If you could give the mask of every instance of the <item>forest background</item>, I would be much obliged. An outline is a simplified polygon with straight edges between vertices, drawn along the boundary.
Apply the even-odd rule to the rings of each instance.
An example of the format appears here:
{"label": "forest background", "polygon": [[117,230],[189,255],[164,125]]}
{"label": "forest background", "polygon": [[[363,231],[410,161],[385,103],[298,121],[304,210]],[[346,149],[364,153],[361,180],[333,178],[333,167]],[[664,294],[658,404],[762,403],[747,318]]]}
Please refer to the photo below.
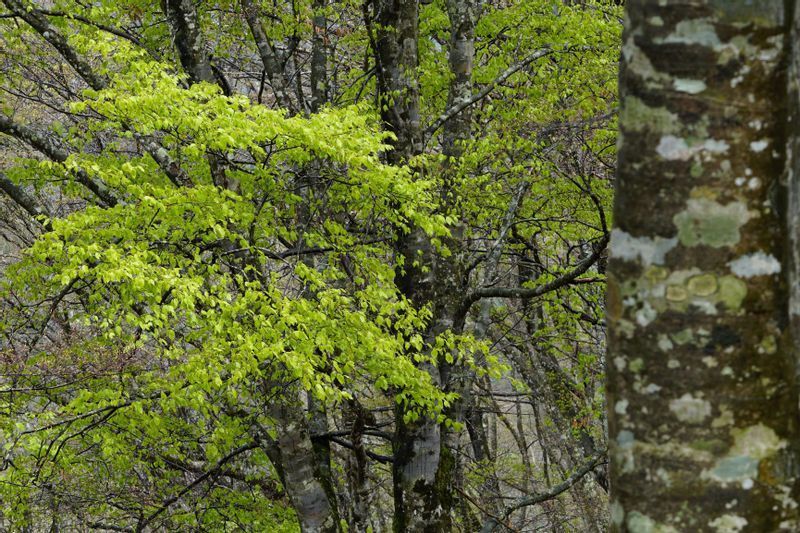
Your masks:
{"label": "forest background", "polygon": [[9,530],[216,531],[604,531],[608,524],[604,405],[604,283],[615,160],[617,66],[622,14],[617,2],[532,0],[415,0],[67,1],[2,0],[0,16],[0,251],[0,528]]}

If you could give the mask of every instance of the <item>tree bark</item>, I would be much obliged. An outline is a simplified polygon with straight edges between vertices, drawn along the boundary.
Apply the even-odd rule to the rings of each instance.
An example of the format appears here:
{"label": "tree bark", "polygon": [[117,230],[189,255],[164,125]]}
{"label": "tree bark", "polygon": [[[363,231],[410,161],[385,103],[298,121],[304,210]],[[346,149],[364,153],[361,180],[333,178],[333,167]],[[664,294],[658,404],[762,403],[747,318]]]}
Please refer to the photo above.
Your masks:
{"label": "tree bark", "polygon": [[250,29],[259,53],[265,73],[269,80],[278,105],[295,114],[298,110],[297,106],[292,102],[287,87],[288,83],[282,67],[272,44],[269,40],[262,24],[258,7],[252,0],[241,0],[242,11]]}
{"label": "tree bark", "polygon": [[340,529],[337,510],[331,487],[326,485],[330,480],[324,478],[323,473],[320,469],[320,460],[310,438],[309,428],[302,405],[302,399],[295,403],[268,406],[269,416],[274,419],[278,426],[278,437],[273,440],[266,436],[266,431],[260,427],[256,435],[277,471],[286,492],[296,513],[301,529],[304,533],[337,533]]}
{"label": "tree bark", "polygon": [[774,0],[690,3],[673,1],[637,0],[628,3],[620,77],[621,100],[618,183],[608,276],[608,396],[611,457],[612,531],[798,531],[798,414],[793,341],[789,329],[783,211],[786,195],[780,181],[785,161],[786,69],[791,3]]}

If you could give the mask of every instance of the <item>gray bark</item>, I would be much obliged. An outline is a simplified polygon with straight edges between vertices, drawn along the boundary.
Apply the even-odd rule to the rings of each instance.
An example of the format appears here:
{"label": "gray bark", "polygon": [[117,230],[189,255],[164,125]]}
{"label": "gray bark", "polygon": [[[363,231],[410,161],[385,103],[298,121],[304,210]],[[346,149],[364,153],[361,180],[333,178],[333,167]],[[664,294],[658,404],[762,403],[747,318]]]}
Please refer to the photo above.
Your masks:
{"label": "gray bark", "polygon": [[310,78],[311,92],[310,111],[317,112],[328,100],[327,51],[327,21],[323,11],[326,3],[325,0],[313,0],[313,6],[314,12],[312,20],[313,33],[312,38],[311,67]]}
{"label": "gray bark", "polygon": [[297,107],[291,100],[287,87],[288,83],[285,77],[282,67],[272,44],[269,40],[263,26],[257,5],[251,0],[241,0],[242,10],[258,50],[266,74],[268,78],[278,104],[294,113],[298,111]]}
{"label": "gray bark", "polygon": [[296,513],[301,530],[305,533],[333,533],[339,531],[339,523],[335,505],[331,503],[330,496],[324,485],[324,480],[321,480],[317,457],[309,433],[309,428],[301,402],[268,406],[269,416],[277,422],[278,435],[275,440],[270,439],[263,428],[255,428],[256,437],[278,472],[282,483]]}
{"label": "gray bark", "polygon": [[175,46],[178,51],[180,62],[186,72],[190,77],[191,81],[195,83],[203,81],[210,83],[217,83],[206,51],[204,47],[194,0],[163,0],[162,7],[167,17],[173,33]]}

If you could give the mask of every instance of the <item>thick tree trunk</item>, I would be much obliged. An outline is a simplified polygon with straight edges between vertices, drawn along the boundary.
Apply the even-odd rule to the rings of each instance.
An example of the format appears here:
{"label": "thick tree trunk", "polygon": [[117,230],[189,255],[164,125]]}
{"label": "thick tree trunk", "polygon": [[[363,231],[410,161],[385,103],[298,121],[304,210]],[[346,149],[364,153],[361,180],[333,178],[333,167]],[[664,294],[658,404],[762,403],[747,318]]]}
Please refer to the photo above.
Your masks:
{"label": "thick tree trunk", "polygon": [[791,47],[788,73],[789,89],[788,94],[787,161],[787,171],[785,175],[788,190],[787,199],[787,248],[786,261],[789,271],[788,279],[790,290],[790,302],[789,306],[792,335],[795,345],[796,374],[800,380],[800,6],[795,5],[793,17],[791,21],[790,39]]}
{"label": "thick tree trunk", "polygon": [[[225,93],[230,93],[230,88],[223,76],[216,76],[203,42],[197,10],[193,0],[163,0],[162,9],[167,17],[181,64],[188,75],[191,83],[205,82],[219,85]],[[226,163],[223,157],[209,152],[207,156],[210,172],[214,181],[215,185],[225,188],[232,188],[226,176]]]}
{"label": "thick tree trunk", "polygon": [[[376,0],[373,4],[377,31],[375,45],[378,86],[381,114],[386,128],[397,136],[387,157],[390,163],[403,164],[422,152],[422,134],[419,112],[419,92],[416,78],[419,0]],[[445,531],[449,529],[450,509],[439,503],[436,487],[436,475],[440,465],[442,441],[440,427],[435,421],[424,418],[414,422],[404,421],[405,409],[399,405],[396,410],[393,474],[394,511],[393,526],[395,531]],[[425,272],[412,264],[417,261],[424,265],[430,265],[433,257],[431,242],[420,229],[414,228],[398,237],[397,250],[404,260],[404,267],[398,271],[398,285],[402,293],[419,306],[435,301],[435,277],[433,271]],[[430,365],[427,369],[435,383],[441,383],[438,369]],[[434,316],[432,329],[436,329],[437,316]]]}
{"label": "thick tree trunk", "polygon": [[311,95],[310,110],[315,113],[328,101],[327,48],[327,21],[324,11],[326,4],[326,0],[313,0],[312,6],[314,10],[312,21],[313,30],[310,77]]}
{"label": "thick tree trunk", "polygon": [[620,78],[621,98],[618,187],[608,274],[608,392],[613,531],[798,531],[798,415],[793,346],[788,325],[788,292],[783,264],[785,226],[780,215],[785,198],[781,181],[785,158],[785,98],[789,3],[782,0],[688,3],[673,1],[639,0],[629,1]]}
{"label": "thick tree trunk", "polygon": [[374,0],[374,5],[377,25],[376,54],[378,90],[380,101],[381,117],[387,128],[397,136],[393,150],[387,155],[391,163],[405,163],[410,158],[422,152],[422,135],[419,110],[419,90],[416,74],[418,63],[418,28],[419,0]]}
{"label": "thick tree trunk", "polygon": [[310,438],[309,429],[301,401],[294,404],[277,404],[268,407],[269,416],[278,422],[278,437],[273,440],[266,436],[266,431],[260,427],[255,436],[260,439],[263,448],[279,474],[280,479],[296,513],[302,533],[334,533],[341,530],[332,489],[320,468],[320,460]]}
{"label": "thick tree trunk", "polygon": [[193,83],[202,82],[216,83],[214,75],[207,53],[204,49],[194,0],[163,0],[162,8],[168,20],[173,33],[174,41],[181,64]]}

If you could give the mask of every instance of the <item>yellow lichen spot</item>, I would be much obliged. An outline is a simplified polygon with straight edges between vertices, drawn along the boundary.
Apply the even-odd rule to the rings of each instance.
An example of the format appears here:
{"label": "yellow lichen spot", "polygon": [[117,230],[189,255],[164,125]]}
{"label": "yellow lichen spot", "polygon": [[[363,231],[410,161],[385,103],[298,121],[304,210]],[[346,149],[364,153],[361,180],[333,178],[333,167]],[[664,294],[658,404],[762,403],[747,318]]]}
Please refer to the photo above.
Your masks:
{"label": "yellow lichen spot", "polygon": [[646,279],[652,283],[656,283],[665,279],[666,279],[669,273],[669,270],[660,266],[654,265],[651,266],[645,271],[644,276]]}
{"label": "yellow lichen spot", "polygon": [[620,293],[619,286],[616,280],[613,276],[609,276],[607,280],[606,295],[606,308],[608,316],[611,320],[618,320],[622,315],[623,310],[622,307],[622,299]]}
{"label": "yellow lichen spot", "polygon": [[670,301],[676,302],[685,301],[688,297],[688,293],[686,289],[682,286],[678,285],[669,285],[666,290],[666,299]]}
{"label": "yellow lichen spot", "polygon": [[719,192],[714,189],[709,187],[703,186],[698,187],[694,187],[690,192],[690,198],[697,199],[701,198],[711,200],[716,200]]}
{"label": "yellow lichen spot", "polygon": [[728,455],[735,456],[747,456],[761,460],[772,456],[779,450],[785,447],[788,443],[784,440],[779,438],[773,429],[760,423],[743,429],[732,429],[731,434],[734,438],[734,445],[731,449]]}
{"label": "yellow lichen spot", "polygon": [[712,428],[716,428],[733,425],[734,419],[733,412],[726,406],[720,406],[720,416],[714,419],[711,424]]}
{"label": "yellow lichen spot", "polygon": [[719,281],[719,300],[729,309],[734,310],[739,309],[747,293],[747,286],[744,282],[737,278],[732,276],[723,276]]}
{"label": "yellow lichen spot", "polygon": [[775,337],[772,335],[768,335],[764,337],[759,345],[758,350],[759,353],[769,354],[773,354],[777,352],[777,343]]}
{"label": "yellow lichen spot", "polygon": [[716,292],[718,288],[718,283],[716,277],[712,274],[703,274],[690,278],[687,285],[689,291],[693,294],[700,296],[708,296]]}

